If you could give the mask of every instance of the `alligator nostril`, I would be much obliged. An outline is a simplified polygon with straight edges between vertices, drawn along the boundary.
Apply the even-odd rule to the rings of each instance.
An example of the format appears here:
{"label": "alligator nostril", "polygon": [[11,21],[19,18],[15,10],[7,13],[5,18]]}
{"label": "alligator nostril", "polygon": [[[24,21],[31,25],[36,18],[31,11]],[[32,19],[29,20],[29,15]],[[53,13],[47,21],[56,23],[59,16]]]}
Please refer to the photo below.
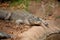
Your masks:
{"label": "alligator nostril", "polygon": [[48,23],[46,22],[42,23],[47,27],[48,27]]}

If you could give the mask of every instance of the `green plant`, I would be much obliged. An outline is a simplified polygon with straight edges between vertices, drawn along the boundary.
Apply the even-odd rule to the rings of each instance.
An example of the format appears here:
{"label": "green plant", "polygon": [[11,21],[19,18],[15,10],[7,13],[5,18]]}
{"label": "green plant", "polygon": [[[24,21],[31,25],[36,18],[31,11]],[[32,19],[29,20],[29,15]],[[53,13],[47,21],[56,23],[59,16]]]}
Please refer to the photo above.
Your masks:
{"label": "green plant", "polygon": [[19,6],[19,5],[23,7],[24,7],[25,10],[28,10],[28,8],[30,0],[13,0],[15,1],[11,1],[10,6],[15,6],[15,5]]}
{"label": "green plant", "polygon": [[[1,1],[8,2],[10,5],[10,7],[15,6],[20,6],[20,4],[22,8],[24,5],[24,9],[27,10],[28,10],[29,5],[30,1],[33,1],[31,0],[0,0]],[[42,0],[33,0],[36,2],[40,2]]]}

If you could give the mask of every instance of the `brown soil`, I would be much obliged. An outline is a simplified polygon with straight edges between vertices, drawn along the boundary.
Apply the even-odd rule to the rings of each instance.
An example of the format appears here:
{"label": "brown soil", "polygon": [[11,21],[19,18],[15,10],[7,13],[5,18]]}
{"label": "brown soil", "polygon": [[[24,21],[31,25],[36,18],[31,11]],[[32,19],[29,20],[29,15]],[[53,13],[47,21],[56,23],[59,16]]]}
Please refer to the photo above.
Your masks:
{"label": "brown soil", "polygon": [[10,34],[14,37],[13,38],[9,40],[19,40],[19,35],[25,31],[27,31],[30,27],[31,26],[23,25],[19,25],[19,26],[13,23],[4,21],[5,20],[0,20],[0,31],[4,32],[8,34]]}

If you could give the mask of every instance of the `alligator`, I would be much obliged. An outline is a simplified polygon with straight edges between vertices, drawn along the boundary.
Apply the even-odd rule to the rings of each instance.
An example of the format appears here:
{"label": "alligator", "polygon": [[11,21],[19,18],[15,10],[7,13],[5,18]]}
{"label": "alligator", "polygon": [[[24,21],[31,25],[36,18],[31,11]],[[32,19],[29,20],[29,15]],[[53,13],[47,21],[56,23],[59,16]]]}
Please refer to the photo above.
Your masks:
{"label": "alligator", "polygon": [[6,39],[11,38],[11,35],[8,34],[0,31],[0,40],[2,39]]}
{"label": "alligator", "polygon": [[5,10],[0,10],[0,19],[9,20],[7,21],[15,22],[17,24],[21,24],[34,25],[41,25],[41,23],[45,25],[46,26],[48,26],[48,23],[43,19],[34,15],[33,14],[28,12],[24,10],[23,11],[19,10],[15,10],[11,12],[9,12]]}

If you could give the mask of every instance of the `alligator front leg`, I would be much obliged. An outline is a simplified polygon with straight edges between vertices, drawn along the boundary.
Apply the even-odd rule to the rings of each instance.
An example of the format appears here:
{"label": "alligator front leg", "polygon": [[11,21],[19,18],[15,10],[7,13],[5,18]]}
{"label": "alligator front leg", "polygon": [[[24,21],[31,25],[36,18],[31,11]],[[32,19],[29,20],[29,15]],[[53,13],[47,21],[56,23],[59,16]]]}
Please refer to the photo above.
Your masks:
{"label": "alligator front leg", "polygon": [[11,13],[5,10],[0,10],[0,19],[8,20],[10,18],[11,14]]}

